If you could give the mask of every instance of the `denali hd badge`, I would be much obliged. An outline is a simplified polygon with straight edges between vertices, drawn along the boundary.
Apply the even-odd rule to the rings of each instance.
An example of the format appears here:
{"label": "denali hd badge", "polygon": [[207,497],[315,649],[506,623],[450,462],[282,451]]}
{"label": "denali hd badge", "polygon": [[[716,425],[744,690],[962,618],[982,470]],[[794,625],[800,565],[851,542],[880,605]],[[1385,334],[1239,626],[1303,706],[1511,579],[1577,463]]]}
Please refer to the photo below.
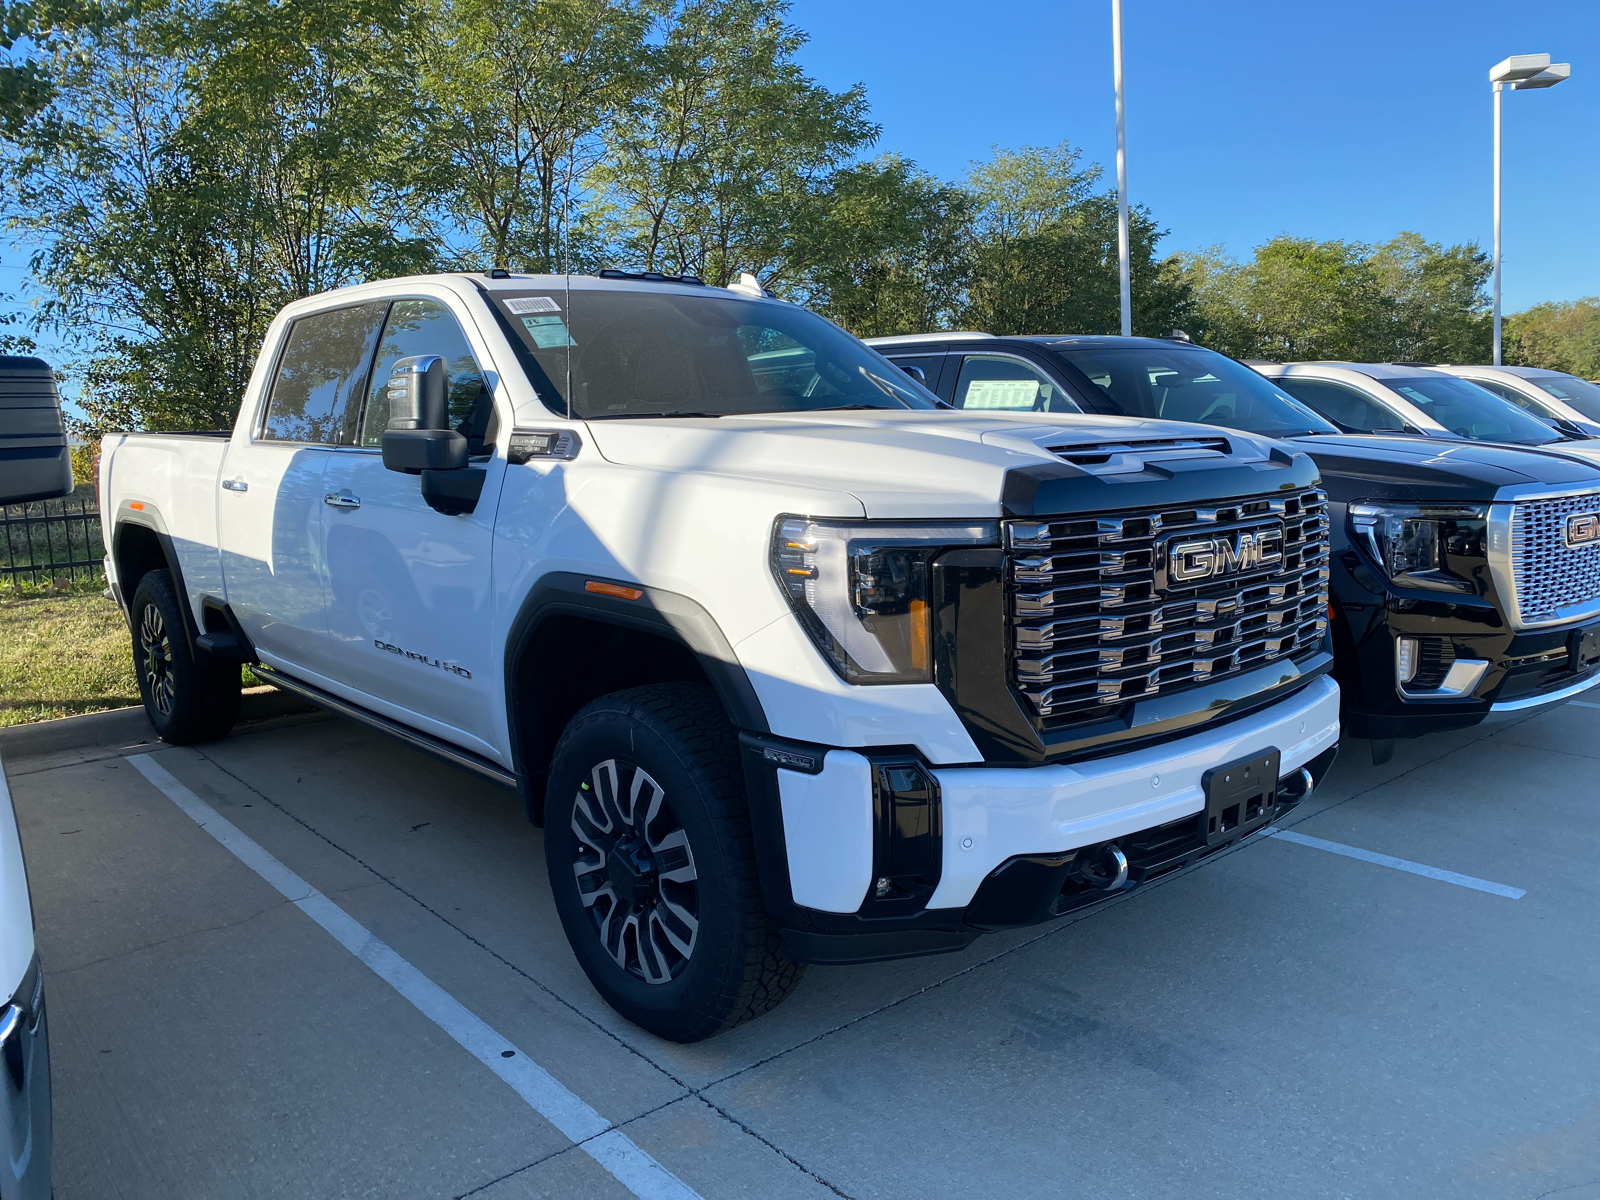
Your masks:
{"label": "denali hd badge", "polygon": [[1166,585],[1193,584],[1275,565],[1281,563],[1284,534],[1282,525],[1276,524],[1222,532],[1210,537],[1185,536],[1171,539],[1166,546]]}
{"label": "denali hd badge", "polygon": [[1589,512],[1570,514],[1566,519],[1564,529],[1564,539],[1567,547],[1572,548],[1600,541],[1600,513]]}

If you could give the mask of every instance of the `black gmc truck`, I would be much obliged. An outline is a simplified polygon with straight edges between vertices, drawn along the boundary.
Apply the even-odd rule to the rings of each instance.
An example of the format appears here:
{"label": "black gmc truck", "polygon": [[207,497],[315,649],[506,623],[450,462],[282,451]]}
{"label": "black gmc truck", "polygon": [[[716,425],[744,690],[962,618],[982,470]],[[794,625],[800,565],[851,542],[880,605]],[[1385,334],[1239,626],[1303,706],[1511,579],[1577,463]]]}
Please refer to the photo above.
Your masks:
{"label": "black gmc truck", "polygon": [[1184,340],[1087,336],[994,337],[970,332],[872,339],[872,346],[955,407],[1104,413],[1199,422],[1289,440],[1312,455],[1329,497],[1332,539],[1330,628],[1346,734],[1372,739],[1374,762],[1392,755],[1394,739],[1468,726],[1561,703],[1600,682],[1600,476],[1592,464],[1549,451],[1409,435],[1346,435],[1242,363]]}

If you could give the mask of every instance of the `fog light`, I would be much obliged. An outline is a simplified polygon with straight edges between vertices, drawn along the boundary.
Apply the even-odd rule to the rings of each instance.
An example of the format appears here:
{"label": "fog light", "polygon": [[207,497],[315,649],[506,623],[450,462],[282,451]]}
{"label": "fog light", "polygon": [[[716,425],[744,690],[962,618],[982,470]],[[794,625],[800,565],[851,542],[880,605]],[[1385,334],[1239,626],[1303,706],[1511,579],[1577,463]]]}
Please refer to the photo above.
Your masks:
{"label": "fog light", "polygon": [[1419,665],[1420,647],[1418,639],[1409,637],[1399,637],[1396,643],[1396,671],[1399,682],[1403,684],[1408,683],[1415,677]]}

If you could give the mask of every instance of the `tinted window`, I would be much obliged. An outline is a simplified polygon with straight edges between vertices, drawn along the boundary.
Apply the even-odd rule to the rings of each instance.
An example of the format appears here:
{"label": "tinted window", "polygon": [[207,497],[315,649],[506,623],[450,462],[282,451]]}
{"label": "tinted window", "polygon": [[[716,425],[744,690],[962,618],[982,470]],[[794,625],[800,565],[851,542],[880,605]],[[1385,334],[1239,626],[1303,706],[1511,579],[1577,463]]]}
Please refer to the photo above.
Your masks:
{"label": "tinted window", "polygon": [[1355,388],[1340,383],[1292,377],[1279,379],[1279,386],[1317,412],[1343,429],[1359,432],[1402,432],[1405,425],[1399,416],[1380,403]]}
{"label": "tinted window", "polygon": [[1593,383],[1568,375],[1533,376],[1529,381],[1592,420],[1600,420],[1600,387]]}
{"label": "tinted window", "polygon": [[861,408],[934,408],[939,403],[929,391],[840,328],[799,307],[778,302],[747,300],[710,288],[704,297],[673,292],[588,289],[495,297],[526,352],[533,386],[552,409],[564,413],[569,387],[572,416],[586,419]]}
{"label": "tinted window", "polygon": [[953,402],[957,408],[1019,411],[1078,412],[1077,406],[1066,398],[1061,388],[1038,368],[1015,358],[984,355],[969,355],[963,359]]}
{"label": "tinted window", "polygon": [[443,303],[425,298],[394,301],[385,325],[367,401],[361,445],[380,448],[389,417],[387,386],[396,361],[416,355],[437,355],[445,359],[447,370],[447,389],[451,426],[469,438],[469,453],[480,453],[494,408],[487,386],[459,322]]}
{"label": "tinted window", "polygon": [[1537,445],[1559,440],[1559,436],[1547,425],[1507,402],[1467,381],[1444,375],[1428,376],[1381,377],[1377,380],[1410,402],[1426,415],[1458,436],[1475,440]]}
{"label": "tinted window", "polygon": [[1104,407],[1124,415],[1215,424],[1271,436],[1338,432],[1325,422],[1250,368],[1209,350],[1153,344],[1148,345],[1082,350],[1063,349],[1056,352],[1094,387]]}
{"label": "tinted window", "polygon": [[1474,378],[1470,382],[1500,397],[1537,416],[1543,416],[1543,410],[1535,403],[1510,386],[1496,381]]}
{"label": "tinted window", "polygon": [[896,356],[889,359],[919,383],[931,390],[937,389],[943,358],[942,354],[932,356]]}
{"label": "tinted window", "polygon": [[309,315],[293,321],[280,358],[261,432],[261,439],[334,445],[352,443],[359,413],[361,387],[387,304],[378,302]]}

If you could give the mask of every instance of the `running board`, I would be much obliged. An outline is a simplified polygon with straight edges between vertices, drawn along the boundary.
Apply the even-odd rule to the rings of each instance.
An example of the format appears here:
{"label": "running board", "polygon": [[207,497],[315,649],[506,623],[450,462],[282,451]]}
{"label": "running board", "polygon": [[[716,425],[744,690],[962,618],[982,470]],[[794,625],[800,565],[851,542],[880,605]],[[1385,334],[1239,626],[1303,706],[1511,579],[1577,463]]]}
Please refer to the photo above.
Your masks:
{"label": "running board", "polygon": [[440,760],[464,769],[500,786],[521,791],[515,774],[482,756],[433,736],[414,729],[264,665],[257,665],[250,668],[263,681],[304,698],[318,707],[386,734]]}

